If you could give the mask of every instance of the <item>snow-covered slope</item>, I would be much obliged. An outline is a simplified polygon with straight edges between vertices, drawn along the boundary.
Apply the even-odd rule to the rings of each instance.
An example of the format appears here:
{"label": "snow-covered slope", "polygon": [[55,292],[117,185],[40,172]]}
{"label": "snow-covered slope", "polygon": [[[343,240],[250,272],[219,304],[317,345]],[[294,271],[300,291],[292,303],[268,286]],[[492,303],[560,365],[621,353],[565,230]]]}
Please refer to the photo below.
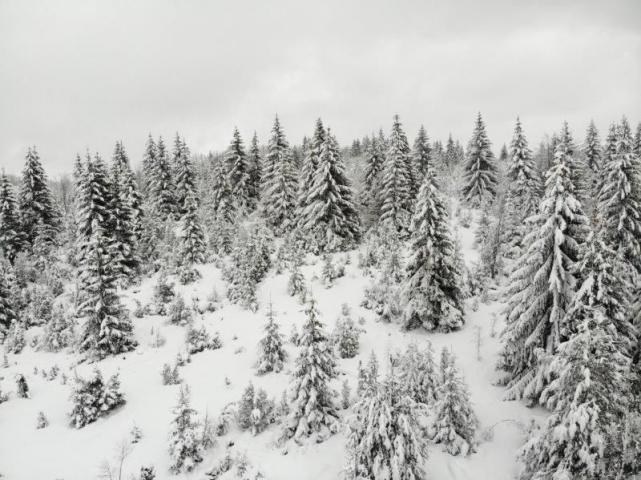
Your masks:
{"label": "snow-covered slope", "polygon": [[[204,478],[204,473],[225,454],[229,442],[234,442],[232,450],[245,453],[267,480],[339,479],[345,460],[345,437],[341,432],[320,444],[275,446],[280,430],[276,425],[256,436],[234,430],[222,438],[193,473],[175,476],[169,473],[168,434],[172,408],[177,400],[178,386],[162,386],[160,372],[163,364],[172,362],[184,345],[185,328],[171,325],[161,316],[146,316],[134,321],[139,347],[134,352],[104,360],[98,364],[104,375],[119,371],[127,404],[112,414],[77,431],[69,425],[71,379],[75,372],[87,376],[95,366],[83,364],[74,367],[75,357],[70,354],[37,352],[28,347],[20,355],[9,355],[10,368],[0,369],[2,391],[11,393],[11,400],[0,405],[0,472],[9,480],[59,479],[82,480],[96,478],[102,463],[116,461],[117,448],[128,436],[135,423],[144,435],[125,460],[122,479],[138,473],[141,465],[154,465],[157,478]],[[312,277],[320,275],[321,262],[303,267],[303,272],[311,286],[327,328],[332,329],[344,302],[349,305],[354,319],[365,318],[359,355],[353,359],[339,361],[341,383],[346,377],[355,391],[358,360],[367,361],[372,349],[381,360],[390,351],[403,348],[409,343],[431,341],[436,353],[445,345],[453,351],[469,387],[474,407],[481,423],[479,451],[466,458],[449,456],[437,446],[431,447],[426,468],[432,479],[513,479],[517,470],[515,457],[531,419],[546,415],[543,411],[528,409],[520,402],[502,402],[503,389],[492,384],[497,376],[494,369],[502,324],[500,303],[480,304],[476,312],[468,301],[465,327],[460,331],[447,334],[429,334],[417,331],[403,332],[398,325],[377,322],[373,313],[360,307],[364,287],[370,282],[356,266],[357,252],[350,252],[352,263],[347,265],[346,274],[328,290]],[[271,299],[282,333],[289,334],[292,324],[300,326],[304,319],[301,305],[286,293],[287,274],[274,275],[272,271],[260,286],[258,297],[261,308],[256,314],[223,301],[219,310],[196,317],[196,322],[205,324],[210,331],[219,331],[223,348],[193,355],[191,362],[181,369],[181,376],[191,389],[193,408],[216,416],[227,403],[238,400],[250,380],[278,400],[289,381],[289,373],[297,353],[294,345],[286,344],[291,357],[282,373],[257,376],[255,366],[257,344],[263,333],[266,309]],[[202,277],[196,284],[176,287],[190,305],[190,297],[206,298],[214,289],[223,294],[225,287],[220,270],[209,264],[199,267]],[[150,301],[156,277],[151,277],[138,286],[123,293],[125,303],[133,310],[136,300],[144,304]],[[476,259],[471,229],[459,228],[465,259],[469,263]],[[70,379],[66,386],[58,379],[49,381],[34,373],[34,367],[48,370],[56,364]],[[16,399],[14,378],[17,373],[25,374],[31,390],[31,399]],[[167,342],[160,348],[151,347],[152,329],[161,331]],[[36,417],[43,410],[51,424],[45,429],[36,430]],[[30,329],[28,338],[38,333],[36,329]],[[480,348],[477,353],[477,335],[480,335]]]}

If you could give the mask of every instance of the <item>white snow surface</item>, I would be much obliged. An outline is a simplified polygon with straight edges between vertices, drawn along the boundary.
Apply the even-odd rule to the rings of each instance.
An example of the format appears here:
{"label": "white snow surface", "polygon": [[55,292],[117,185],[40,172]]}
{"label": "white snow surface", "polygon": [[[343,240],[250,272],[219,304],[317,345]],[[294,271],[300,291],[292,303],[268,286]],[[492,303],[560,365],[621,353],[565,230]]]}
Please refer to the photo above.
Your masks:
{"label": "white snow surface", "polygon": [[[290,441],[282,448],[274,445],[281,428],[276,424],[256,436],[233,429],[206,452],[204,461],[191,473],[174,475],[169,472],[168,437],[172,409],[177,402],[179,386],[162,386],[160,371],[164,363],[172,364],[184,345],[185,327],[171,326],[163,316],[146,316],[139,319],[132,317],[139,346],[134,352],[106,359],[96,364],[75,365],[76,357],[73,353],[51,353],[35,351],[28,345],[20,355],[9,355],[10,368],[0,369],[0,388],[11,398],[0,406],[0,473],[8,480],[86,480],[96,478],[104,461],[115,464],[117,446],[128,438],[135,423],[144,435],[125,460],[123,480],[138,475],[141,466],[154,465],[157,479],[205,479],[205,473],[224,456],[229,442],[233,441],[232,451],[245,453],[252,464],[261,471],[267,480],[332,480],[341,478],[346,456],[345,435],[341,432],[320,444],[310,442],[302,446]],[[532,419],[540,423],[546,414],[543,410],[526,408],[523,403],[502,401],[503,388],[495,385],[497,374],[494,367],[500,346],[499,333],[503,327],[502,304],[494,301],[473,311],[468,299],[466,311],[466,325],[460,331],[444,334],[419,331],[403,332],[399,325],[378,322],[372,312],[360,307],[364,288],[370,281],[357,266],[357,251],[352,251],[345,277],[339,278],[329,290],[311,277],[320,276],[321,260],[301,268],[309,283],[328,331],[332,329],[344,302],[352,308],[352,319],[365,318],[359,354],[355,359],[337,359],[342,374],[333,385],[338,392],[345,377],[355,392],[358,359],[366,363],[371,351],[375,351],[382,366],[389,351],[403,350],[410,341],[420,345],[429,340],[433,345],[436,361],[443,346],[450,348],[469,387],[474,409],[480,421],[478,451],[467,457],[454,457],[442,451],[439,445],[431,445],[426,470],[430,479],[483,479],[512,480],[518,472],[516,453],[525,440],[527,428]],[[249,381],[264,389],[278,401],[287,386],[297,353],[296,347],[286,342],[289,357],[283,372],[256,376],[257,345],[263,333],[270,298],[282,333],[288,338],[293,323],[300,329],[304,319],[303,308],[296,299],[287,295],[288,272],[276,276],[272,270],[260,286],[258,293],[260,308],[256,313],[243,310],[223,299],[220,310],[195,317],[196,323],[203,322],[211,332],[218,331],[223,342],[222,349],[193,354],[191,363],[180,369],[181,376],[191,389],[192,406],[202,414],[206,411],[215,419],[226,404],[239,400]],[[81,429],[71,428],[68,415],[71,409],[70,396],[74,370],[86,377],[97,364],[105,376],[119,371],[126,404],[111,414]],[[204,300],[214,287],[224,297],[225,285],[220,272],[212,263],[198,267],[203,278],[191,285],[176,287],[190,306],[193,295]],[[135,298],[143,304],[150,302],[156,275],[123,292],[123,300],[133,312]],[[458,228],[466,263],[476,261],[478,254],[474,246],[474,222],[470,228]],[[50,382],[33,373],[34,367],[48,369],[57,364],[69,378],[67,385],[62,385],[59,378]],[[31,399],[18,399],[15,394],[15,376],[18,372],[25,375],[30,388]],[[168,342],[156,349],[150,346],[152,328],[161,330]],[[43,411],[51,424],[47,428],[36,430],[38,411]],[[476,358],[476,329],[481,335],[481,359]],[[39,332],[37,327],[27,332],[27,342]],[[493,316],[495,336],[491,336]]]}

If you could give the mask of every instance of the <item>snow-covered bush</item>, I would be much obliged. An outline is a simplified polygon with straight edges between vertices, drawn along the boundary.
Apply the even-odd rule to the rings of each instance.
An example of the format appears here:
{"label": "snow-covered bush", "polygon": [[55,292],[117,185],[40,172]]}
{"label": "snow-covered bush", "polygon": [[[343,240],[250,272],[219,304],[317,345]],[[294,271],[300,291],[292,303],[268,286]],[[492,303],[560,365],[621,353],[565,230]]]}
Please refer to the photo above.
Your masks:
{"label": "snow-covered bush", "polygon": [[283,336],[280,332],[279,325],[275,322],[273,310],[270,304],[270,309],[268,313],[268,320],[265,327],[265,333],[259,344],[258,373],[262,374],[273,371],[279,372],[283,369],[283,364],[287,357],[286,352],[283,347]]}
{"label": "snow-covered bush", "polygon": [[16,320],[11,324],[4,342],[5,351],[10,353],[19,354],[24,348],[26,344],[25,337],[25,328],[23,322],[20,320]]}
{"label": "snow-covered bush", "polygon": [[154,286],[152,302],[149,313],[163,315],[167,313],[167,305],[173,300],[176,295],[173,282],[169,282],[166,271],[162,270],[159,275],[156,283]]}
{"label": "snow-covered bush", "polygon": [[178,370],[178,366],[176,363],[172,368],[167,362],[163,366],[161,373],[162,381],[163,385],[173,385],[180,384],[182,380],[181,379]]}
{"label": "snow-covered bush", "polygon": [[364,293],[365,297],[361,304],[364,308],[374,311],[382,321],[392,322],[401,316],[403,310],[401,304],[400,293],[400,286],[389,284],[383,281],[375,281],[365,288]]}
{"label": "snow-covered bush", "polygon": [[222,347],[222,343],[218,335],[219,334],[210,335],[204,325],[199,328],[189,327],[186,333],[186,339],[185,339],[187,351],[191,354],[199,353],[207,349],[210,350],[218,349]]}
{"label": "snow-covered bush", "polygon": [[92,377],[86,380],[76,375],[75,383],[71,397],[73,407],[70,416],[72,425],[76,428],[81,428],[88,424],[93,422],[125,403],[124,397],[120,389],[120,385],[118,374],[112,375],[107,383],[104,382],[101,372],[95,368]]}
{"label": "snow-covered bush", "polygon": [[340,358],[352,358],[357,355],[359,348],[359,337],[361,333],[361,329],[358,328],[352,319],[347,304],[343,304],[341,317],[337,318],[336,326],[332,336],[336,344]]}
{"label": "snow-covered bush", "polygon": [[343,264],[339,263],[334,264],[331,255],[325,254],[322,258],[321,282],[327,287],[325,288],[330,288],[333,284],[336,279],[344,276],[345,272],[345,267]]}
{"label": "snow-covered bush", "polygon": [[26,307],[21,313],[21,318],[28,326],[45,324],[49,322],[52,316],[53,302],[54,298],[50,290],[47,286],[36,284],[30,284],[24,292],[23,295]]}
{"label": "snow-covered bush", "polygon": [[38,414],[36,422],[36,429],[41,429],[46,428],[49,424],[49,422],[44,413],[44,412],[40,411]]}
{"label": "snow-covered bush", "polygon": [[43,334],[40,340],[39,348],[51,352],[56,352],[71,345],[74,339],[74,335],[75,319],[67,313],[68,307],[59,304],[54,307],[51,318],[44,328]]}
{"label": "snow-covered bush", "polygon": [[250,382],[239,402],[237,418],[238,424],[241,429],[250,430],[254,436],[264,431],[267,427],[274,419],[275,406],[274,401],[269,399],[266,392],[262,389],[255,390],[253,384]]}
{"label": "snow-covered bush", "polygon": [[169,306],[168,311],[168,316],[170,323],[183,326],[191,324],[193,318],[191,309],[187,306],[182,296],[178,294],[174,299]]}

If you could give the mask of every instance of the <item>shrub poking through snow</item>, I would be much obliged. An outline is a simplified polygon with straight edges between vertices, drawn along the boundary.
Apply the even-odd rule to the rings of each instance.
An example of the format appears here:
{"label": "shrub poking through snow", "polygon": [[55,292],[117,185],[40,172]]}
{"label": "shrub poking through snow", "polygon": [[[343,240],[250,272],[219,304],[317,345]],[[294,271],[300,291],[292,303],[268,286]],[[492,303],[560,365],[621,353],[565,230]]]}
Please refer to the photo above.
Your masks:
{"label": "shrub poking through snow", "polygon": [[374,351],[372,351],[367,365],[365,367],[359,360],[358,371],[358,379],[357,392],[359,396],[370,393],[376,386],[378,381],[378,361]]}
{"label": "shrub poking through snow", "polygon": [[113,375],[106,384],[104,381],[101,373],[97,368],[91,377],[87,380],[81,378],[77,376],[76,381],[71,398],[73,406],[70,416],[72,425],[76,428],[81,428],[95,421],[100,417],[105,415],[125,403],[124,397],[120,389],[120,385],[118,374]]}
{"label": "shrub poking through snow", "polygon": [[384,281],[375,281],[370,286],[366,287],[364,292],[365,297],[361,304],[364,308],[374,311],[378,315],[379,319],[388,322],[393,322],[402,315],[403,311],[400,298],[400,290],[399,286],[393,284],[389,284]]}
{"label": "shrub poking through snow", "polygon": [[23,322],[19,320],[15,320],[10,326],[4,343],[5,350],[10,353],[18,354],[22,352],[26,344],[25,339],[25,328]]}
{"label": "shrub poking through snow", "polygon": [[67,313],[68,309],[61,305],[57,305],[53,310],[51,318],[44,327],[44,331],[40,341],[39,348],[51,352],[57,352],[67,347],[72,344],[74,337],[74,321]]}
{"label": "shrub poking through snow", "polygon": [[181,383],[181,379],[178,370],[178,366],[176,363],[172,368],[169,364],[165,363],[161,372],[162,379],[163,385],[175,385]]}
{"label": "shrub poking through snow", "polygon": [[45,415],[41,410],[38,414],[36,422],[36,427],[37,429],[41,429],[46,428],[49,424],[49,422]]}
{"label": "shrub poking through snow", "polygon": [[199,425],[196,418],[197,412],[190,406],[190,395],[189,388],[184,384],[180,389],[178,403],[173,411],[174,417],[171,422],[170,433],[169,451],[170,457],[170,469],[172,473],[188,472],[194,469],[196,465],[202,461],[203,448],[198,430]]}
{"label": "shrub poking through snow", "polygon": [[332,262],[332,258],[330,254],[325,254],[322,258],[322,262],[321,279],[322,283],[328,288],[332,287],[336,279],[345,276],[345,265],[337,263],[336,265]]}
{"label": "shrub poking through snow", "polygon": [[29,388],[25,378],[23,374],[18,374],[16,378],[17,392],[18,397],[21,398],[30,398]]}
{"label": "shrub poking through snow", "polygon": [[270,308],[267,316],[268,320],[265,327],[265,332],[264,336],[261,340],[259,346],[258,373],[263,374],[270,372],[279,372],[283,369],[283,364],[287,357],[286,352],[283,347],[283,336],[280,332],[279,326],[275,321],[271,303]]}
{"label": "shrub poking through snow", "polygon": [[172,324],[180,325],[184,326],[190,324],[192,321],[192,312],[187,306],[182,296],[178,295],[175,298],[169,306],[168,314],[169,320]]}
{"label": "shrub poking through snow", "polygon": [[187,351],[191,354],[199,353],[205,350],[214,350],[222,347],[222,343],[217,333],[213,336],[208,333],[204,325],[199,328],[197,328],[190,326],[186,334],[186,345]]}
{"label": "shrub poking through snow", "polygon": [[478,421],[472,409],[467,388],[457,369],[454,356],[444,348],[442,352],[440,370],[442,378],[437,401],[433,441],[442,444],[445,450],[452,455],[466,455],[475,451],[475,437]]}
{"label": "shrub poking through snow", "polygon": [[168,281],[167,273],[163,270],[159,275],[156,283],[154,287],[152,303],[152,313],[163,315],[167,313],[167,305],[172,302],[172,301],[176,295],[174,288],[174,284]]}

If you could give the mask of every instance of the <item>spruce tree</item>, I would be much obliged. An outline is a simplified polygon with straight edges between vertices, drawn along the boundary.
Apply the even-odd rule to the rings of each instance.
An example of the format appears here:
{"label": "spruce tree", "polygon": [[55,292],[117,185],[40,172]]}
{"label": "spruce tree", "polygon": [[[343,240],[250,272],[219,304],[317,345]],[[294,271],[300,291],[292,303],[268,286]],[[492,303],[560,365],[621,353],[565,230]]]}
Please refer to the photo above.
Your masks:
{"label": "spruce tree", "polygon": [[419,425],[420,406],[406,393],[405,386],[392,367],[382,383],[375,382],[366,395],[360,395],[359,400],[354,407],[354,415],[349,424],[346,478],[350,480],[377,479],[418,480],[426,478],[425,465],[427,458],[427,445],[425,434]]}
{"label": "spruce tree", "polygon": [[419,175],[417,179],[420,183],[427,173],[432,167],[432,149],[430,143],[429,138],[423,125],[421,125],[413,147],[413,159],[415,166],[415,168]]}
{"label": "spruce tree", "polygon": [[569,340],[561,345],[551,367],[559,374],[542,394],[542,401],[554,404],[554,412],[547,420],[541,432],[533,434],[522,450],[520,455],[525,467],[520,477],[523,480],[539,479],[553,480],[563,478],[594,480],[608,477],[613,473],[606,470],[608,460],[604,456],[605,447],[611,442],[608,432],[622,430],[627,392],[626,374],[629,361],[620,352],[603,311],[585,304],[579,299],[568,316],[577,323],[576,332]]}
{"label": "spruce tree", "polygon": [[496,193],[498,168],[493,154],[491,148],[491,144],[488,138],[485,125],[479,111],[477,118],[473,134],[468,144],[467,156],[464,168],[463,180],[464,184],[462,191],[463,199],[472,206],[477,207],[485,200],[492,200]]}
{"label": "spruce tree", "polygon": [[327,131],[326,136],[320,148],[320,153],[311,183],[308,188],[306,201],[300,205],[305,205],[298,219],[301,229],[320,251],[334,251],[347,249],[353,247],[360,238],[360,223],[356,209],[352,199],[352,191],[335,138]]}
{"label": "spruce tree", "polygon": [[113,219],[113,233],[114,247],[120,260],[116,266],[118,275],[126,279],[130,278],[137,272],[140,262],[136,251],[141,225],[141,210],[140,199],[130,166],[128,157],[121,142],[118,142],[115,147],[110,179],[109,179],[111,203],[108,208]]}
{"label": "spruce tree", "polygon": [[249,196],[253,204],[257,206],[260,196],[261,176],[261,168],[262,162],[257,134],[254,131],[249,151],[249,185],[248,183]]}
{"label": "spruce tree", "polygon": [[9,284],[9,280],[12,276],[11,267],[7,262],[0,257],[0,344],[2,342],[8,333],[12,323],[17,321],[16,311],[14,307],[14,303],[16,300],[12,295],[11,289]]}
{"label": "spruce tree", "polygon": [[406,232],[412,212],[415,184],[415,177],[413,173],[413,167],[410,156],[410,149],[398,115],[395,115],[394,122],[380,176],[380,221],[402,233]]}
{"label": "spruce tree", "polygon": [[457,152],[456,145],[450,132],[447,140],[444,155],[444,164],[445,170],[451,172],[453,168],[457,166],[458,160],[458,156]]}
{"label": "spruce tree", "polygon": [[143,155],[142,167],[143,181],[143,190],[146,196],[151,195],[155,168],[157,155],[157,149],[156,144],[150,133],[148,137]]}
{"label": "spruce tree", "polygon": [[120,303],[116,285],[117,277],[114,273],[113,256],[110,250],[110,240],[97,220],[93,220],[91,236],[85,247],[85,256],[83,260],[80,280],[83,301],[79,308],[79,314],[86,318],[80,340],[80,351],[87,351],[100,358],[110,354],[117,354],[131,350],[135,346],[135,342],[132,338],[132,326],[128,313]]}
{"label": "spruce tree", "polygon": [[175,209],[175,202],[174,187],[170,163],[168,156],[162,137],[160,137],[156,145],[156,155],[155,160],[151,168],[151,177],[150,181],[149,194],[154,211],[163,219],[167,219],[173,216]]}
{"label": "spruce tree", "polygon": [[291,408],[286,424],[285,435],[289,438],[301,439],[312,434],[335,433],[338,427],[338,415],[335,400],[337,394],[329,384],[337,375],[335,359],[324,330],[324,326],[320,319],[315,300],[310,298],[306,311],[306,318],[299,341],[300,351],[292,377],[289,393]]}
{"label": "spruce tree", "polygon": [[510,148],[510,158],[507,175],[508,185],[507,189],[508,225],[506,236],[512,248],[520,253],[522,246],[522,240],[526,233],[525,219],[535,214],[539,204],[542,187],[541,180],[534,161],[521,125],[520,120],[517,116],[516,124]]}
{"label": "spruce tree", "polygon": [[431,343],[428,341],[425,347],[421,351],[415,343],[411,343],[407,348],[406,352],[400,357],[398,373],[398,376],[405,388],[407,393],[416,403],[428,406],[434,405],[437,399],[439,381],[436,375],[436,370]]}
{"label": "spruce tree", "polygon": [[641,123],[640,121],[637,125],[636,132],[634,138],[634,151],[638,158],[641,158]]}
{"label": "spruce tree", "polygon": [[547,176],[545,196],[540,205],[539,213],[530,219],[532,229],[525,239],[526,250],[511,273],[507,291],[506,327],[502,335],[504,344],[499,366],[507,372],[505,380],[508,385],[507,397],[512,399],[525,397],[531,402],[536,403],[545,384],[543,364],[551,354],[555,353],[559,344],[567,339],[567,333],[562,330],[563,319],[576,288],[576,268],[581,246],[586,238],[588,221],[583,212],[580,202],[576,199],[571,169],[573,162],[568,136],[558,142],[555,149],[555,162]]}
{"label": "spruce tree", "polygon": [[445,450],[452,455],[466,455],[475,451],[476,442],[475,437],[478,421],[472,409],[468,390],[455,365],[455,359],[452,354],[442,355],[440,368],[443,376],[438,392],[438,402],[436,408],[436,422],[434,426],[434,433],[433,442],[442,444]]}
{"label": "spruce tree", "polygon": [[606,151],[604,169],[604,178],[599,195],[599,208],[608,245],[625,258],[637,271],[641,273],[641,161],[634,152],[631,131],[627,120],[623,118],[621,124],[616,127],[616,139],[613,152],[611,145]]}
{"label": "spruce tree", "polygon": [[185,200],[184,206],[185,212],[181,219],[180,253],[183,265],[190,267],[195,264],[204,263],[205,247],[205,240],[197,210],[197,201],[194,193],[190,193]]}
{"label": "spruce tree", "polygon": [[176,205],[176,212],[179,216],[186,214],[191,205],[188,204],[192,202],[196,194],[196,182],[194,168],[190,156],[190,152],[184,140],[177,133],[174,141],[173,158],[173,166],[175,182],[175,196],[174,201]]}
{"label": "spruce tree", "polygon": [[308,211],[310,200],[310,191],[313,187],[314,182],[316,177],[323,146],[328,134],[320,118],[318,118],[316,122],[314,133],[311,139],[306,146],[305,155],[300,173],[296,211],[296,216],[299,223],[299,227],[305,229],[305,225],[310,219],[305,217]]}
{"label": "spruce tree", "polygon": [[378,138],[372,134],[372,138],[365,152],[365,166],[363,182],[364,186],[362,197],[362,202],[366,208],[372,222],[378,220],[380,213],[380,205],[381,197],[380,193],[381,177],[385,155]]}
{"label": "spruce tree", "polygon": [[233,137],[230,145],[226,153],[227,173],[229,177],[229,182],[234,200],[240,212],[247,213],[253,210],[255,206],[254,201],[251,196],[251,166],[250,161],[246,154],[241,136],[237,128],[234,128]]}
{"label": "spruce tree", "polygon": [[11,262],[13,262],[17,253],[23,248],[23,237],[21,229],[19,213],[13,187],[10,183],[5,173],[3,171],[0,180],[0,257],[3,256]]}
{"label": "spruce tree", "polygon": [[456,261],[454,255],[454,246],[449,229],[449,221],[446,207],[429,173],[420,190],[416,207],[416,212],[412,220],[410,243],[412,253],[406,268],[406,278],[403,288],[403,296],[406,302],[404,314],[404,327],[410,329],[421,326],[429,331],[436,330],[447,332],[460,328],[464,324],[463,303],[461,288],[461,274],[456,267]]}
{"label": "spruce tree", "polygon": [[24,236],[27,243],[32,246],[38,233],[38,225],[51,229],[51,238],[58,225],[58,214],[55,208],[51,192],[48,184],[48,180],[35,147],[28,149],[25,166],[22,173],[22,182],[19,194],[19,208]]}
{"label": "spruce tree", "polygon": [[272,135],[269,141],[268,152],[265,161],[266,167],[263,173],[263,215],[274,229],[280,233],[295,227],[296,219],[292,217],[296,202],[297,185],[296,168],[293,161],[292,153],[277,116],[272,129]]}
{"label": "spruce tree", "polygon": [[263,374],[269,372],[280,372],[287,357],[287,354],[283,347],[283,336],[280,332],[280,327],[275,321],[272,305],[270,303],[270,308],[267,317],[268,320],[265,327],[265,334],[260,343],[259,348],[258,373]]}
{"label": "spruce tree", "polygon": [[191,472],[203,459],[203,448],[198,429],[199,425],[196,418],[197,412],[190,406],[190,392],[188,386],[181,386],[180,390],[178,403],[173,410],[174,417],[171,423],[170,429],[169,452],[171,461],[170,466],[170,470],[174,473],[179,473],[184,471]]}

